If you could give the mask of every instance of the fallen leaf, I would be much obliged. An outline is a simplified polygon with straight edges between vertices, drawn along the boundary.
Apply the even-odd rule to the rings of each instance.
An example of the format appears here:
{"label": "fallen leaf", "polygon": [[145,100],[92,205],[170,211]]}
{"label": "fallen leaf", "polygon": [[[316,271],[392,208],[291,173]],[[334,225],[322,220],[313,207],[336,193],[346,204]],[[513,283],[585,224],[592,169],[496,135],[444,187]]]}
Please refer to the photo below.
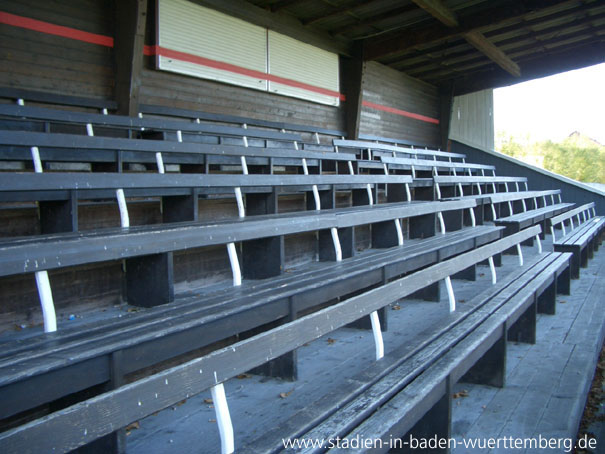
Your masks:
{"label": "fallen leaf", "polygon": [[560,302],[561,304],[565,304],[567,302],[562,300]]}
{"label": "fallen leaf", "polygon": [[453,399],[455,399],[463,397],[468,397],[469,395],[467,390],[463,390],[458,392],[457,392],[453,394]]}
{"label": "fallen leaf", "polygon": [[236,376],[237,379],[245,379],[253,377],[250,375],[252,374],[244,373],[243,373]]}
{"label": "fallen leaf", "polygon": [[459,299],[458,302],[460,303],[464,303],[467,301],[464,299]]}
{"label": "fallen leaf", "polygon": [[485,273],[479,273],[479,277],[484,277],[485,275]]}
{"label": "fallen leaf", "polygon": [[327,341],[328,344],[333,344],[337,341],[336,340],[332,338],[328,338]]}
{"label": "fallen leaf", "polygon": [[216,423],[216,419],[210,419],[207,421],[214,423]]}
{"label": "fallen leaf", "polygon": [[400,310],[401,308],[401,306],[399,305],[394,305],[393,307],[392,305],[392,310]]}
{"label": "fallen leaf", "polygon": [[137,308],[129,308],[128,307],[127,312],[137,312],[140,310]]}
{"label": "fallen leaf", "polygon": [[204,403],[209,404],[213,404],[213,399],[211,398],[206,398],[208,399],[204,399]]}
{"label": "fallen leaf", "polygon": [[295,390],[293,389],[288,392],[283,392],[279,394],[279,397],[283,399],[287,398],[287,397]]}
{"label": "fallen leaf", "polygon": [[129,436],[133,430],[137,430],[140,429],[140,424],[137,420],[137,422],[132,423],[125,428],[126,434],[126,436]]}

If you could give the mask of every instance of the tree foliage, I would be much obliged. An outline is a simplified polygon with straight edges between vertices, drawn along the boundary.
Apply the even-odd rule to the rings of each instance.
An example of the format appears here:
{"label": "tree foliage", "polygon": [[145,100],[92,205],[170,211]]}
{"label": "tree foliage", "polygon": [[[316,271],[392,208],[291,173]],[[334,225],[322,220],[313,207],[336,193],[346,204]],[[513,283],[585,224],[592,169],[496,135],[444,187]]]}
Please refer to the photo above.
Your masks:
{"label": "tree foliage", "polygon": [[558,144],[551,141],[532,142],[525,138],[517,138],[499,133],[497,139],[498,151],[534,165],[581,182],[590,182],[605,183],[605,147],[592,140],[575,133]]}

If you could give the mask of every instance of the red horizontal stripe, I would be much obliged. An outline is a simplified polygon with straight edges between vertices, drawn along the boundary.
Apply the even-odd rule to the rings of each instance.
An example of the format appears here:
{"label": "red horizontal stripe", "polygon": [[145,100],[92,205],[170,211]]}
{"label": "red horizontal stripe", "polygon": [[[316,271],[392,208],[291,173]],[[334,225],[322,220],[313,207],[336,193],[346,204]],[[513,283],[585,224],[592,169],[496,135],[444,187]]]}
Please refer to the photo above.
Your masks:
{"label": "red horizontal stripe", "polygon": [[441,122],[437,119],[436,119],[422,115],[386,106],[380,104],[376,104],[368,101],[363,101],[362,104],[367,107],[387,112],[426,122],[435,124],[439,124]]}
{"label": "red horizontal stripe", "polygon": [[285,78],[259,71],[246,68],[239,66],[194,55],[187,53],[165,48],[160,46],[146,46],[144,50],[145,55],[158,55],[203,66],[226,71],[237,74],[278,83],[292,87],[298,88],[328,96],[336,97],[343,101],[345,100],[345,96],[335,91],[315,86],[291,79]]}
{"label": "red horizontal stripe", "polygon": [[25,17],[19,16],[4,12],[0,12],[0,23],[14,26],[48,34],[59,36],[89,43],[110,47],[114,47],[114,41],[112,37],[91,33],[68,27],[53,24]]}

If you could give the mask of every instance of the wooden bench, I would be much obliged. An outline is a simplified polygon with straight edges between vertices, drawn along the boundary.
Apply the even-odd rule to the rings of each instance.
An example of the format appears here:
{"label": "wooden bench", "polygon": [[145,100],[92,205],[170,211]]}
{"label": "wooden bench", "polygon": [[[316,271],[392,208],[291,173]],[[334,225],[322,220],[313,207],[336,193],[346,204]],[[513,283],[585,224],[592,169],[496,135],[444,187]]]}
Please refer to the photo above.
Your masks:
{"label": "wooden bench", "polygon": [[[371,367],[348,379],[346,385],[308,404],[276,428],[270,430],[237,452],[247,453],[278,453],[284,448],[283,440],[323,440],[326,445],[293,450],[303,453],[338,452],[365,452],[370,449],[345,449],[346,443],[358,437],[368,440],[382,440],[383,445],[373,446],[372,452],[388,452],[392,442],[409,442],[410,436],[429,439],[435,437],[448,438],[451,430],[452,387],[458,380],[500,387],[505,386],[506,341],[511,340],[517,342],[536,343],[536,313],[554,314],[556,293],[569,294],[570,278],[569,269],[570,253],[547,253],[533,257],[521,267],[475,297],[437,326],[432,326],[418,335],[415,340],[397,348]],[[341,440],[340,449],[334,444],[337,439]],[[399,448],[406,449],[406,445],[400,443]]]}
{"label": "wooden bench", "polygon": [[368,159],[372,159],[373,156],[380,157],[380,156],[405,157],[409,157],[428,156],[434,159],[442,158],[450,162],[454,159],[459,159],[463,162],[466,156],[464,154],[448,152],[426,148],[404,147],[399,146],[359,140],[354,140],[334,139],[333,144],[336,150],[344,149],[348,151],[353,150],[360,152],[366,150],[369,154]]}
{"label": "wooden bench", "polygon": [[39,91],[23,89],[19,89],[12,87],[0,87],[0,98],[8,99],[20,105],[24,105],[30,102],[43,104],[47,104],[55,106],[64,106],[88,109],[93,109],[101,111],[115,111],[117,108],[117,102],[112,100],[68,95]]}
{"label": "wooden bench", "polygon": [[[269,191],[276,187],[298,187],[305,192],[310,192],[316,209],[321,208],[321,196],[318,186],[332,190],[331,186],[336,185],[340,189],[358,190],[363,193],[358,197],[365,198],[370,204],[377,200],[376,188],[378,184],[393,183],[407,185],[411,180],[355,175],[357,164],[354,154],[274,148],[180,142],[144,140],[16,131],[0,131],[0,159],[33,162],[37,173],[43,172],[43,162],[51,161],[92,163],[93,171],[96,164],[103,164],[99,170],[113,173],[81,178],[73,175],[55,188],[63,190],[62,200],[68,203],[58,208],[63,211],[63,217],[70,216],[63,223],[74,226],[74,206],[79,196],[73,192],[82,187],[81,193],[92,193],[94,188],[101,190],[115,187],[117,181],[122,181],[133,195],[150,194],[175,196],[166,203],[176,205],[176,210],[187,210],[186,217],[174,215],[175,211],[168,207],[166,220],[195,220],[198,194],[210,191],[217,193],[218,188],[235,196],[240,217],[246,214],[241,188],[254,188],[257,192],[260,185],[269,187]],[[124,166],[124,162],[151,164],[161,173],[165,173],[165,164],[177,163],[203,174],[197,177],[187,176],[153,177],[149,175],[117,176]],[[224,174],[220,176],[208,175],[212,169],[225,165],[238,166],[242,173],[252,178],[237,179]],[[348,164],[348,174],[334,175],[321,175],[324,162]],[[303,175],[274,174],[274,167],[278,164],[296,167]],[[117,188],[115,196],[119,201],[122,218],[127,220],[124,188]],[[58,181],[61,177],[42,177],[29,176],[29,182]],[[154,183],[164,187],[160,190],[142,186]],[[30,193],[45,200],[48,194]],[[248,175],[249,169],[265,175]],[[18,175],[11,180],[19,187]],[[183,184],[191,184],[198,181],[187,189]],[[241,186],[231,186],[240,182],[246,183]],[[44,191],[53,186],[46,184]],[[108,193],[101,191],[100,196]],[[66,197],[66,191],[71,191]]]}
{"label": "wooden bench", "polygon": [[[508,234],[518,231],[532,225],[542,224],[542,239],[546,230],[546,223],[547,219],[560,214],[572,208],[574,203],[562,203],[560,197],[560,190],[548,190],[546,191],[524,191],[517,193],[492,194],[489,199],[492,204],[506,202],[508,207],[508,212],[494,220],[494,224],[503,226],[507,229],[504,231]],[[511,201],[521,201],[523,207],[521,211],[516,213],[511,213],[512,206]],[[551,204],[547,205],[546,196],[551,196]],[[554,195],[558,195],[559,203],[554,203]],[[531,245],[532,240],[525,244]],[[542,207],[538,200],[542,200]]]}
{"label": "wooden bench", "polygon": [[[384,168],[385,164],[388,169],[398,169],[411,170],[411,174],[415,179],[417,171],[431,172],[430,176],[438,175],[440,171],[454,174],[458,171],[470,175],[474,172],[479,172],[483,175],[487,171],[491,171],[495,176],[495,167],[491,165],[479,164],[474,163],[456,162],[433,160],[382,156],[379,158]],[[365,163],[363,165],[370,165]]]}
{"label": "wooden bench", "polygon": [[[482,246],[402,277],[318,311],[255,335],[200,357],[123,386],[116,377],[114,389],[4,432],[0,434],[0,446],[5,452],[24,451],[62,451],[76,448],[111,434],[117,429],[209,388],[212,390],[224,452],[233,452],[233,427],[226,411],[227,403],[222,382],[288,353],[300,346],[336,329],[373,313],[389,304],[465,269],[471,264],[487,259],[519,242],[539,233],[538,226],[517,234]],[[120,377],[124,367],[129,367],[132,356],[113,355],[111,368],[89,367],[89,370],[102,370]],[[61,354],[57,351],[54,356],[43,353],[32,360],[31,365],[38,368],[46,357],[53,362],[60,361]],[[122,345],[129,345],[132,334],[125,332],[123,336]],[[28,373],[20,373],[12,377],[26,378]],[[3,398],[3,409],[11,408]],[[159,340],[165,332],[160,331],[155,336]],[[450,298],[450,311],[456,307]],[[76,380],[79,374],[71,374],[72,380]],[[63,361],[68,361],[70,356],[66,354]],[[84,348],[91,355],[92,348]],[[28,354],[24,353],[21,358],[26,359]],[[378,346],[379,338],[375,337]]]}
{"label": "wooden bench", "polygon": [[203,121],[223,123],[238,125],[246,124],[251,126],[272,129],[278,131],[290,131],[305,134],[312,136],[311,142],[307,141],[303,141],[303,148],[307,147],[314,149],[321,144],[320,137],[326,136],[331,138],[336,137],[340,138],[347,134],[343,131],[330,129],[316,126],[273,121],[232,115],[208,113],[195,110],[185,109],[163,106],[144,104],[139,105],[140,112],[145,115],[150,115],[158,117],[179,118],[191,121],[195,121],[199,120]]}
{"label": "wooden bench", "polygon": [[[598,249],[605,227],[605,218],[601,216],[596,216],[595,206],[594,201],[553,217],[548,220],[548,224],[553,240],[554,251],[573,252],[572,267],[572,278],[579,278],[580,274],[580,267],[587,267],[589,258],[593,257],[594,251]],[[562,235],[558,239],[555,234],[555,227],[561,225]],[[566,232],[565,225],[566,220],[569,223],[570,231]],[[576,217],[576,223],[573,222]]]}
{"label": "wooden bench", "polygon": [[244,143],[250,146],[265,147],[269,146],[295,148],[295,143],[302,142],[302,137],[298,134],[252,128],[228,126],[219,124],[187,122],[155,118],[144,118],[76,112],[36,107],[0,104],[0,129],[13,130],[26,130],[42,132],[64,132],[103,136],[157,138],[181,141],[240,145]]}

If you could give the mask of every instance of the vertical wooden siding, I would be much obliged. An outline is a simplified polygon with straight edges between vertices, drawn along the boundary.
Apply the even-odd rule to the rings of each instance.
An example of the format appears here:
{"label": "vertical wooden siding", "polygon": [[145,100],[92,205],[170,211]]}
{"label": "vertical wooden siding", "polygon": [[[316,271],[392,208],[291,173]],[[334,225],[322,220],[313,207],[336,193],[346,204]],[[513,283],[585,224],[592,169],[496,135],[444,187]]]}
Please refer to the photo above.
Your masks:
{"label": "vertical wooden siding", "polygon": [[[439,98],[437,88],[375,62],[368,62],[366,66],[363,84],[363,100],[372,103],[433,118],[439,120]],[[439,143],[439,125],[363,106],[361,113],[360,134],[369,135],[403,140],[409,142],[421,144],[434,145]]]}
{"label": "vertical wooden siding", "polygon": [[466,95],[455,97],[452,110],[449,138],[472,146],[481,149],[494,150],[494,142],[493,89],[490,89]]}
{"label": "vertical wooden siding", "polygon": [[[45,91],[62,94],[109,99],[113,97],[114,76],[113,71],[113,49],[108,47],[35,31],[0,23],[0,86]],[[112,3],[104,0],[84,0],[74,1],[46,0],[3,0],[0,4],[0,11],[79,30],[106,36],[113,36],[112,21]]]}

